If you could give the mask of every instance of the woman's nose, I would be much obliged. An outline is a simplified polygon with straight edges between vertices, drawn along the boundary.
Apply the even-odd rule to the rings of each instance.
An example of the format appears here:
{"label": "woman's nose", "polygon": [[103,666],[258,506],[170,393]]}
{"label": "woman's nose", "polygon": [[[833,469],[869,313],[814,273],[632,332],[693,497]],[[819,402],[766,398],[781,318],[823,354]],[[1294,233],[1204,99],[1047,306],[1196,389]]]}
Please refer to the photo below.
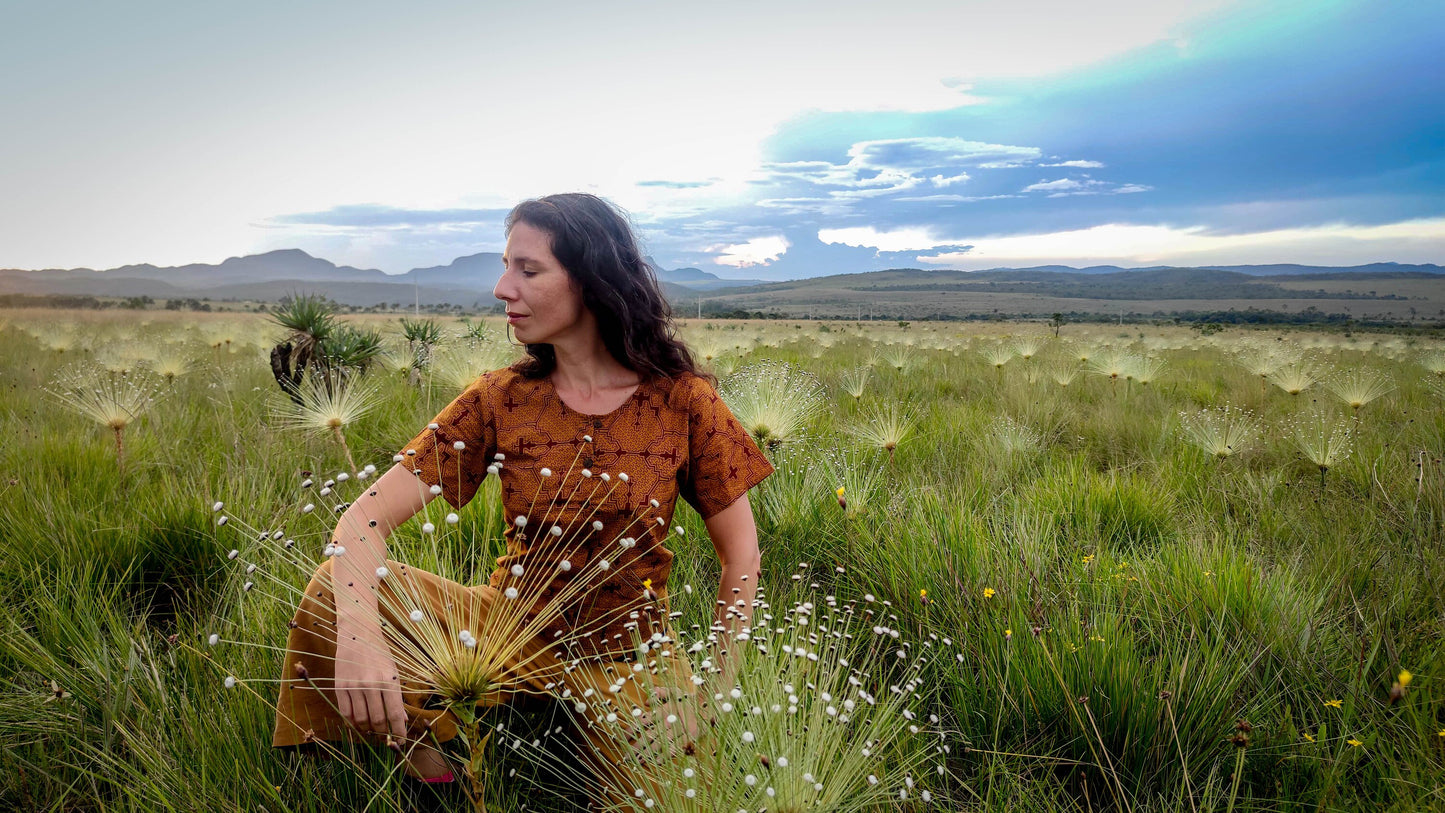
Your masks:
{"label": "woman's nose", "polygon": [[509,273],[504,272],[494,287],[493,296],[498,299],[504,301],[509,302],[515,299],[515,293],[509,277]]}

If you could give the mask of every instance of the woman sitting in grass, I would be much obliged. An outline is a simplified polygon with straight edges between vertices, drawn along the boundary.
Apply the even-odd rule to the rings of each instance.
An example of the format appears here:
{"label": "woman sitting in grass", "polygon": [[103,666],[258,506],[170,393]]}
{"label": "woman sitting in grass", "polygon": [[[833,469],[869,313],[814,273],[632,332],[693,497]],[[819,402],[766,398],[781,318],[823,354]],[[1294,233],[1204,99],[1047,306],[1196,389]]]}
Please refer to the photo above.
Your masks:
{"label": "woman sitting in grass", "polygon": [[[523,691],[568,699],[595,685],[619,694],[618,706],[678,709],[699,683],[678,656],[660,668],[676,691],[670,699],[632,679],[639,642],[673,640],[665,602],[673,555],[664,544],[679,494],[701,513],[722,564],[715,625],[720,642],[747,619],[755,593],[760,553],[747,491],[773,470],[673,333],[669,308],[626,220],[611,205],[591,195],[565,194],[524,202],[509,213],[503,274],[494,291],[528,356],[516,365],[482,375],[403,448],[397,463],[347,508],[333,536],[332,555],[317,572],[292,623],[274,738],[276,747],[341,740],[358,733],[404,753],[409,774],[433,781],[450,781],[452,769],[437,745],[453,737],[472,712]],[[487,585],[467,586],[386,559],[386,537],[438,495],[459,510],[490,473],[500,478],[508,547]],[[623,743],[597,732],[577,700],[578,723],[596,759],[613,759]]]}

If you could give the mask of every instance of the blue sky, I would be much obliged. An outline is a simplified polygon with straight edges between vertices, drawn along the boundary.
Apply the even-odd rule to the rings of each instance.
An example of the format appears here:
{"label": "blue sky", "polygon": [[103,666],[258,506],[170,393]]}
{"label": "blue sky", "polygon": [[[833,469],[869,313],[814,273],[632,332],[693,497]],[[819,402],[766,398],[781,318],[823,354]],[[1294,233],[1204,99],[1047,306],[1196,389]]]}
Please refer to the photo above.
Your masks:
{"label": "blue sky", "polygon": [[333,261],[396,272],[502,246],[501,217],[516,200],[556,191],[594,191],[627,207],[660,265],[694,265],[728,277],[784,278],[902,266],[968,269],[1045,264],[1195,265],[1282,262],[1340,265],[1377,261],[1445,262],[1445,22],[1445,4],[1416,2],[1226,2],[1222,0],[982,3],[738,3],[704,12],[664,3],[632,3],[621,13],[587,3],[541,15],[527,8],[444,3],[252,4],[234,8],[142,1],[124,8],[58,3],[0,12],[0,268],[204,262],[273,248],[298,247]]}

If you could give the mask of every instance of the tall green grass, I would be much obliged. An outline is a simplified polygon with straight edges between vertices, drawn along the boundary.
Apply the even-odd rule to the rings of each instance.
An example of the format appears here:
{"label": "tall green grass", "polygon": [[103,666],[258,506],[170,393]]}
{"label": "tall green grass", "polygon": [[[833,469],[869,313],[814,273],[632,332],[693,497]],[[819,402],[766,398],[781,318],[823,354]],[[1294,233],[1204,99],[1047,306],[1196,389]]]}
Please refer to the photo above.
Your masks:
{"label": "tall green grass", "polygon": [[[751,494],[764,550],[763,582],[775,607],[799,597],[791,577],[805,561],[822,590],[886,600],[911,636],[949,638],[959,651],[923,689],[956,737],[932,808],[983,810],[1445,810],[1445,395],[1425,363],[1440,347],[1412,339],[1240,333],[1201,338],[1184,330],[1065,327],[1065,338],[996,368],[979,349],[1037,331],[1027,326],[688,323],[684,333],[723,369],[770,359],[811,372],[827,389],[825,406],[792,441],[768,450],[779,471]],[[335,473],[347,465],[341,447],[285,428],[265,353],[279,337],[260,317],[138,322],[23,312],[0,332],[0,455],[0,723],[5,735],[0,807],[72,810],[402,810],[459,798],[419,798],[396,780],[389,755],[358,749],[320,762],[271,751],[268,741],[280,653],[260,647],[206,646],[208,634],[279,647],[290,611],[284,602],[246,593],[226,557],[238,530],[216,527],[212,502],[259,528],[286,524],[300,544],[321,544],[327,517],[297,521],[300,472]],[[108,430],[62,410],[42,391],[63,368],[134,349],[182,345],[193,362],[127,432],[123,473]],[[384,393],[383,405],[346,430],[355,461],[380,466],[452,396],[443,376],[395,376],[378,369],[367,374]],[[394,554],[420,567],[484,576],[498,550],[501,516],[487,490],[460,517],[471,545],[438,549],[411,522],[394,536]],[[1353,412],[1321,385],[1291,396],[1234,360],[1260,346],[1286,349],[1320,368],[1389,380],[1395,388]],[[698,588],[673,594],[686,626],[709,619],[718,566],[700,519],[683,508],[674,580]],[[1262,423],[1255,447],[1219,461],[1199,451],[1180,431],[1180,413],[1226,406],[1249,409]],[[577,797],[533,792],[522,779],[567,755],[500,750],[488,795],[494,810],[570,809]],[[1316,410],[1335,410],[1350,426],[1352,452],[1322,477],[1291,440],[1292,423]],[[1146,385],[1082,372],[1061,386],[1048,371],[1112,352],[1161,359],[1164,371]],[[914,423],[890,455],[857,429],[890,409],[905,408]],[[460,351],[465,326],[448,324],[439,358]],[[871,365],[861,397],[843,391],[844,374]],[[547,726],[547,707],[515,711],[517,725]],[[1227,742],[1241,719],[1252,729],[1242,752]],[[1397,697],[1390,692],[1403,669],[1413,676]],[[399,326],[374,323],[393,342]]]}

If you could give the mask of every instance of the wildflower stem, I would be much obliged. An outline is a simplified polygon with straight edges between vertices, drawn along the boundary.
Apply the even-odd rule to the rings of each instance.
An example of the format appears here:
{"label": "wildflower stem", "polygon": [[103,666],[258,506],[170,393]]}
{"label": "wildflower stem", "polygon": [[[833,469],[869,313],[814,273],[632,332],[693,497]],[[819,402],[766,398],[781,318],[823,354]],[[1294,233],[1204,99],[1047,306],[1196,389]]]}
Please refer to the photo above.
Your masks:
{"label": "wildflower stem", "polygon": [[119,474],[123,479],[125,472],[123,435],[124,427],[120,426],[113,427],[114,433]]}
{"label": "wildflower stem", "polygon": [[1226,813],[1232,813],[1237,796],[1242,774],[1242,768],[1246,749],[1238,747],[1236,757],[1236,763],[1232,781],[1232,787]]}
{"label": "wildflower stem", "polygon": [[358,470],[351,452],[342,432],[340,425],[333,425],[331,428],[335,439],[343,450],[348,464],[348,470],[354,472]]}

